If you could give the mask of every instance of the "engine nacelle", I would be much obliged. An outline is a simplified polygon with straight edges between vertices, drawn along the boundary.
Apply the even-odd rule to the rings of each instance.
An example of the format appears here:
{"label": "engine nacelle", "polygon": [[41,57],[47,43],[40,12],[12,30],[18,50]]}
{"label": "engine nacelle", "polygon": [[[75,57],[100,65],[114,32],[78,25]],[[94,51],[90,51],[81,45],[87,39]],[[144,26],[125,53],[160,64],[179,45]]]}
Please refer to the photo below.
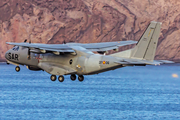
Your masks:
{"label": "engine nacelle", "polygon": [[108,54],[108,51],[96,51],[100,54]]}

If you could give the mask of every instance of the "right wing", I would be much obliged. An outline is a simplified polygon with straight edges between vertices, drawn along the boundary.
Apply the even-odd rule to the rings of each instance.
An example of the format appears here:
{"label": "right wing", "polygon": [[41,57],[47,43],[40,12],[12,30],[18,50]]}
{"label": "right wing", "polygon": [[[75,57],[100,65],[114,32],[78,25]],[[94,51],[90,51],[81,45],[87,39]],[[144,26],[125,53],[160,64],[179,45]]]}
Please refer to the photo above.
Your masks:
{"label": "right wing", "polygon": [[136,41],[128,40],[130,41],[123,41],[109,42],[94,43],[81,44],[83,43],[67,43],[67,45],[72,46],[80,46],[90,51],[94,51],[92,52],[99,51],[105,51],[118,49],[120,46],[124,46],[134,44],[138,42]]}

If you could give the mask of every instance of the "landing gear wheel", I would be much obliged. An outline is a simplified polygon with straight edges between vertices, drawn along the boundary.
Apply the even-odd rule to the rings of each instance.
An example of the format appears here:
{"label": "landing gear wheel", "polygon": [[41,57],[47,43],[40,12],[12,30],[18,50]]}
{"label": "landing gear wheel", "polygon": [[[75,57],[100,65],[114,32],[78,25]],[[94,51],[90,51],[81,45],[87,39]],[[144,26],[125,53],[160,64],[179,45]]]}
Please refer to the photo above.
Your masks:
{"label": "landing gear wheel", "polygon": [[62,75],[58,77],[59,82],[63,82],[64,80],[64,75],[63,77]]}
{"label": "landing gear wheel", "polygon": [[75,81],[76,79],[76,75],[74,74],[73,73],[70,77],[72,81]]}
{"label": "landing gear wheel", "polygon": [[51,75],[50,79],[52,80],[50,81],[56,81],[56,75]]}
{"label": "landing gear wheel", "polygon": [[81,83],[84,79],[84,76],[82,75],[81,74],[78,78],[78,79]]}
{"label": "landing gear wheel", "polygon": [[17,65],[15,69],[17,73],[18,72],[20,71],[20,67],[18,66]]}

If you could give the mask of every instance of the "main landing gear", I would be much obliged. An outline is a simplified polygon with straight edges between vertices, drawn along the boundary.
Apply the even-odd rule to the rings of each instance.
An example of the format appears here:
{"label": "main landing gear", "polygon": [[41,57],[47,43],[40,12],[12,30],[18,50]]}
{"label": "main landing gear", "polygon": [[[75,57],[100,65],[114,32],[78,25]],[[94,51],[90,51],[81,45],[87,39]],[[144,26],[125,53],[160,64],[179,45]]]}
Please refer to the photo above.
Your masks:
{"label": "main landing gear", "polygon": [[[79,75],[78,78],[78,79],[81,83],[84,79],[84,76],[83,75]],[[76,75],[74,74],[73,73],[70,77],[72,81],[75,81],[76,79]]]}
{"label": "main landing gear", "polygon": [[83,75],[79,75],[78,79],[81,83],[84,79],[84,76]]}
{"label": "main landing gear", "polygon": [[64,75],[63,77],[62,75],[58,77],[59,82],[63,82],[64,80]]}
{"label": "main landing gear", "polygon": [[[56,75],[51,75],[50,79],[52,80],[50,81],[56,81],[57,78]],[[60,75],[58,78],[59,83],[60,82],[63,82],[64,80],[64,76]],[[79,75],[78,78],[78,79],[81,83],[84,79],[84,76],[83,75]],[[76,79],[76,75],[74,74],[73,73],[70,77],[72,81],[75,81]]]}
{"label": "main landing gear", "polygon": [[[51,75],[50,79],[52,80],[50,81],[56,81],[57,78],[56,75]],[[64,76],[60,75],[58,78],[59,82],[63,82],[64,80]]]}
{"label": "main landing gear", "polygon": [[75,81],[76,79],[76,75],[74,74],[73,73],[70,77],[72,81]]}
{"label": "main landing gear", "polygon": [[51,75],[50,79],[52,80],[50,81],[56,81],[56,75]]}
{"label": "main landing gear", "polygon": [[20,71],[20,67],[18,66],[17,65],[15,69],[17,73],[18,72]]}

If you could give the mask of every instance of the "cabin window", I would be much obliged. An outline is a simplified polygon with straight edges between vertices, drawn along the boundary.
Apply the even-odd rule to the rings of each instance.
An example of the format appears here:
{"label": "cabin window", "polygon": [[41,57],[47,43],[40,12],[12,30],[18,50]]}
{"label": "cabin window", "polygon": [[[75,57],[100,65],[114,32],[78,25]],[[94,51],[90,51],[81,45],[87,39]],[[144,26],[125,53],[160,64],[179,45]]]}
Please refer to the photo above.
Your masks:
{"label": "cabin window", "polygon": [[73,62],[73,61],[72,58],[69,62],[70,66]]}

